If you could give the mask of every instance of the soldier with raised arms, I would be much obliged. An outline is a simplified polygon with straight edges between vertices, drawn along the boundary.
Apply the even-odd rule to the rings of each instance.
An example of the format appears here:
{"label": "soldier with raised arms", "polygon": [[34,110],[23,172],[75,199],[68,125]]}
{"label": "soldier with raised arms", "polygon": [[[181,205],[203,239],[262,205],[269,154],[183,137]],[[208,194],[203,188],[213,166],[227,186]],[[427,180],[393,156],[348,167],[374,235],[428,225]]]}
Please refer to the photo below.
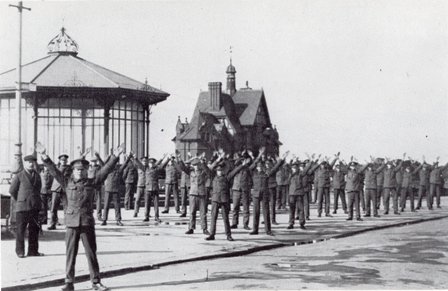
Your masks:
{"label": "soldier with raised arms", "polygon": [[88,178],[88,170],[89,162],[83,158],[73,160],[70,165],[73,170],[72,174],[67,177],[58,169],[46,153],[46,148],[41,144],[37,142],[35,151],[41,156],[44,163],[48,168],[52,176],[58,181],[65,191],[67,204],[65,210],[65,214],[66,234],[65,238],[66,246],[66,272],[65,285],[61,290],[68,291],[74,290],[75,270],[76,257],[78,252],[79,240],[81,239],[83,243],[89,267],[90,277],[92,284],[92,290],[108,290],[108,288],[101,283],[99,266],[96,254],[97,250],[95,230],[95,221],[93,215],[93,203],[95,192],[95,187],[103,183],[109,173],[113,171],[118,161],[118,157],[123,151],[123,146],[118,147],[113,153],[106,164],[100,170],[96,172],[94,178]]}

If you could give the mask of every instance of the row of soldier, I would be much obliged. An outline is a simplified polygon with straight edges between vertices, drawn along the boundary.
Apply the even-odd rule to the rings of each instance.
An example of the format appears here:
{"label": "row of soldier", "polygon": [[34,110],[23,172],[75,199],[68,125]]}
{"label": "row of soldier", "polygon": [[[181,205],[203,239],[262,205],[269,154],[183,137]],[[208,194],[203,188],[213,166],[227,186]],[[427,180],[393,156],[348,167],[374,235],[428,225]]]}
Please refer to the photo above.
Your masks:
{"label": "row of soldier", "polygon": [[[138,159],[131,153],[109,175],[104,184],[95,189],[97,217],[103,226],[107,224],[110,201],[114,203],[116,223],[121,226],[120,196],[125,192],[124,204],[125,210],[134,209],[134,217],[138,216],[141,200],[144,199],[144,221],[149,221],[151,204],[154,209],[155,222],[161,222],[159,212],[159,178],[165,170],[165,203],[163,213],[169,213],[171,196],[173,196],[175,210],[182,217],[186,217],[188,203],[190,207],[190,226],[186,234],[194,232],[196,221],[196,211],[200,212],[201,227],[204,233],[208,234],[206,215],[212,192],[214,175],[206,171],[219,158],[219,165],[215,167],[227,175],[245,160],[249,164],[230,178],[228,190],[224,198],[230,209],[230,201],[233,200],[232,211],[231,228],[238,228],[241,205],[243,209],[243,228],[251,231],[249,224],[251,199],[254,205],[254,222],[252,234],[258,233],[260,204],[266,210],[264,220],[267,234],[271,234],[270,225],[277,224],[276,213],[279,209],[285,210],[288,203],[291,216],[288,227],[293,228],[295,218],[300,220],[300,226],[304,229],[305,221],[310,219],[310,204],[317,203],[318,218],[324,212],[326,217],[330,217],[330,189],[333,189],[333,214],[337,213],[339,200],[344,212],[352,219],[354,213],[348,211],[347,202],[354,205],[357,220],[362,220],[358,204],[366,216],[379,217],[378,210],[383,199],[384,214],[388,215],[391,198],[394,215],[404,211],[406,200],[409,196],[411,212],[417,210],[422,206],[422,198],[426,196],[428,209],[433,209],[434,197],[439,208],[441,191],[448,188],[448,179],[446,167],[438,167],[438,160],[431,165],[427,164],[424,160],[420,163],[409,158],[405,161],[406,154],[402,159],[393,160],[371,157],[371,161],[361,165],[353,159],[347,164],[339,160],[339,154],[331,161],[326,157],[322,159],[313,155],[302,161],[294,156],[288,163],[283,160],[276,168],[279,158],[267,157],[262,148],[258,157],[246,150],[231,157],[222,152],[216,152],[208,162],[203,156],[190,157],[185,162],[177,155],[164,155],[160,160],[144,157]],[[42,197],[45,205],[51,194],[49,230],[54,229],[58,220],[57,212],[60,202],[64,203],[61,185],[44,169],[41,173],[42,182]],[[105,163],[96,151],[92,156],[88,174],[91,178]],[[254,182],[257,173],[262,171],[268,174],[266,189],[260,189]],[[64,172],[68,169],[68,156],[64,154],[58,157],[60,170]],[[198,172],[204,173],[200,180],[191,182],[191,176]],[[300,176],[300,185],[291,185],[291,178],[295,175]],[[298,187],[303,200],[296,198],[292,189]],[[46,220],[46,208],[42,209],[42,220]],[[414,207],[414,197],[418,197],[417,207]],[[360,195],[352,195],[355,189]],[[352,177],[355,171],[357,177]],[[303,211],[304,218],[300,218]]]}
{"label": "row of soldier", "polygon": [[[82,239],[88,260],[94,290],[108,290],[100,281],[99,270],[96,254],[95,221],[93,217],[93,201],[97,200],[97,215],[104,226],[107,222],[110,199],[114,201],[117,224],[121,226],[120,199],[120,188],[125,184],[126,193],[125,207],[131,209],[132,195],[136,188],[137,196],[135,200],[134,216],[138,215],[140,198],[145,197],[145,222],[149,219],[150,204],[154,207],[155,220],[159,222],[158,203],[160,171],[165,170],[165,214],[169,211],[170,193],[174,193],[175,207],[182,217],[186,217],[187,199],[189,200],[189,225],[186,234],[193,234],[196,227],[196,215],[199,210],[202,233],[207,235],[206,240],[215,240],[217,218],[221,208],[227,240],[232,241],[231,229],[238,227],[239,221],[240,203],[243,207],[243,227],[253,235],[258,235],[261,211],[264,219],[264,228],[267,235],[272,235],[271,224],[276,224],[276,210],[286,207],[286,199],[289,205],[289,218],[288,229],[294,229],[295,219],[299,220],[300,228],[305,229],[306,220],[310,218],[310,203],[317,202],[318,217],[325,211],[325,216],[330,216],[330,187],[334,193],[334,214],[340,199],[349,220],[353,220],[355,211],[357,220],[362,220],[360,208],[364,202],[365,216],[377,216],[381,197],[384,205],[384,214],[388,214],[390,198],[392,200],[394,213],[398,214],[405,209],[407,197],[414,212],[414,195],[418,193],[417,210],[421,207],[422,199],[425,195],[428,209],[433,209],[434,197],[439,208],[441,190],[448,188],[448,164],[439,167],[437,159],[431,166],[423,159],[420,163],[411,159],[405,160],[406,155],[401,159],[376,159],[360,164],[352,157],[348,165],[341,161],[338,153],[331,162],[327,157],[322,159],[313,155],[302,161],[295,157],[286,163],[288,152],[281,157],[267,157],[263,147],[257,157],[247,150],[237,153],[232,157],[221,150],[215,153],[209,161],[203,156],[190,157],[185,161],[178,155],[166,155],[158,161],[152,158],[136,158],[131,151],[126,157],[122,146],[115,149],[105,161],[96,152],[90,163],[85,158],[89,152],[81,154],[81,158],[73,160],[69,165],[67,155],[58,156],[59,165],[55,165],[47,155],[45,147],[39,143],[35,146],[44,166],[40,176],[37,172],[37,157],[32,155],[24,157],[23,167],[13,178],[10,189],[11,196],[14,200],[17,224],[16,251],[19,258],[24,258],[24,234],[27,227],[29,232],[28,256],[42,256],[38,251],[39,209],[45,218],[48,193],[52,191],[50,230],[56,227],[58,202],[62,201],[65,215],[67,255],[66,282],[63,290],[73,290],[75,264],[79,240]],[[207,224],[207,209],[209,195],[212,203],[210,233]],[[253,228],[249,227],[249,205],[253,204]],[[230,223],[231,192],[233,203],[233,219]],[[101,212],[101,195],[104,187],[104,208]],[[178,203],[177,187],[181,190],[181,207]],[[120,154],[125,157],[123,164],[118,163]],[[312,199],[312,188],[316,198]],[[182,173],[179,180],[176,173]],[[401,197],[399,206],[399,192]]]}

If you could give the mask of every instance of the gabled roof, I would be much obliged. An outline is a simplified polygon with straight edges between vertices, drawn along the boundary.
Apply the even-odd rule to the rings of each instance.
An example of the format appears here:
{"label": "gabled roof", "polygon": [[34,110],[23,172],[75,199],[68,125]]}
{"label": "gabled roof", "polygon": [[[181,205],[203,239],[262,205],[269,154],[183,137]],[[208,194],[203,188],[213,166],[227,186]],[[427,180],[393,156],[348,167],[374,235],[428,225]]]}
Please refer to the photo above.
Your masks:
{"label": "gabled roof", "polygon": [[[57,54],[51,54],[46,57],[22,66],[22,82],[27,83],[34,83],[39,87],[79,87],[102,88],[120,88],[146,91],[155,94],[159,94],[167,97],[170,94],[103,67],[90,62],[73,54],[67,54],[59,53]],[[17,73],[15,68],[0,74],[0,88],[6,88],[15,86]]]}
{"label": "gabled roof", "polygon": [[238,114],[240,122],[242,126],[250,126],[254,125],[257,114],[258,109],[261,104],[262,106],[262,101],[264,98],[264,94],[263,90],[241,89],[234,94],[232,98],[234,103],[236,107],[236,111]]}

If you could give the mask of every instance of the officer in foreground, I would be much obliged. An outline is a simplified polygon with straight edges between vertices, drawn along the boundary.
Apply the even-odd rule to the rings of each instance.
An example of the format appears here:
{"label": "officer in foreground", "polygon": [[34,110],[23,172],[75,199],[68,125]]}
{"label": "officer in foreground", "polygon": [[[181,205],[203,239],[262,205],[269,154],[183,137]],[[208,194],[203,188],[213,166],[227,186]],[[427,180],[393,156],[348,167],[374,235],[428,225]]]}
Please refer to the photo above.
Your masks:
{"label": "officer in foreground", "polygon": [[67,201],[65,212],[66,235],[65,239],[66,243],[66,274],[65,285],[61,290],[68,291],[74,290],[75,266],[76,258],[78,250],[79,240],[81,239],[83,243],[89,267],[90,277],[92,284],[92,290],[107,290],[109,289],[100,282],[100,275],[99,266],[96,254],[97,247],[96,243],[95,226],[95,221],[93,215],[93,202],[96,187],[103,183],[109,173],[112,172],[119,159],[118,157],[123,151],[123,146],[119,146],[114,152],[106,164],[97,172],[93,178],[88,178],[88,168],[89,162],[83,158],[73,160],[70,165],[73,170],[73,174],[65,178],[61,171],[57,169],[55,165],[46,153],[46,148],[38,142],[35,151],[40,154],[44,163],[48,168],[50,172],[61,185],[64,188]]}

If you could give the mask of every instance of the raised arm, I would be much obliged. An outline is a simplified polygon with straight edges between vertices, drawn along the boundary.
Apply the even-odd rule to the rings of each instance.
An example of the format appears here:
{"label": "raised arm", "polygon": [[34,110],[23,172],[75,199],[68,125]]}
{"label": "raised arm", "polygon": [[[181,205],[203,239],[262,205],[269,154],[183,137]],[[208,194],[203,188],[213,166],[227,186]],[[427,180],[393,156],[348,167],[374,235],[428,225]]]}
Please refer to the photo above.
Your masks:
{"label": "raised arm", "polygon": [[[132,157],[131,153],[130,155],[128,155],[124,163],[120,166],[119,171],[119,173],[123,173],[125,169],[126,169],[129,162]],[[112,156],[109,158],[112,159]]]}
{"label": "raised arm", "polygon": [[138,158],[134,158],[133,161],[133,162],[135,166],[136,167],[141,170],[144,171],[145,171],[145,167],[144,166]]}
{"label": "raised arm", "polygon": [[[112,154],[108,157],[106,164],[98,171],[96,173],[94,179],[94,183],[98,185],[98,184],[102,184],[106,179],[109,173],[112,172],[119,160],[119,156],[124,150],[124,144],[123,144],[114,149]],[[131,154],[130,157],[132,156]]]}
{"label": "raised arm", "polygon": [[330,168],[333,168],[339,158],[340,154],[340,152],[338,152],[335,156],[335,158],[333,160],[330,164]]}
{"label": "raised arm", "polygon": [[105,163],[102,159],[98,152],[96,152],[94,153],[97,159],[100,166],[102,167],[106,164]]}
{"label": "raised arm", "polygon": [[245,160],[244,162],[240,164],[240,165],[236,167],[231,171],[230,172],[227,176],[227,178],[229,181],[235,177],[243,168],[247,166],[247,162]]}

